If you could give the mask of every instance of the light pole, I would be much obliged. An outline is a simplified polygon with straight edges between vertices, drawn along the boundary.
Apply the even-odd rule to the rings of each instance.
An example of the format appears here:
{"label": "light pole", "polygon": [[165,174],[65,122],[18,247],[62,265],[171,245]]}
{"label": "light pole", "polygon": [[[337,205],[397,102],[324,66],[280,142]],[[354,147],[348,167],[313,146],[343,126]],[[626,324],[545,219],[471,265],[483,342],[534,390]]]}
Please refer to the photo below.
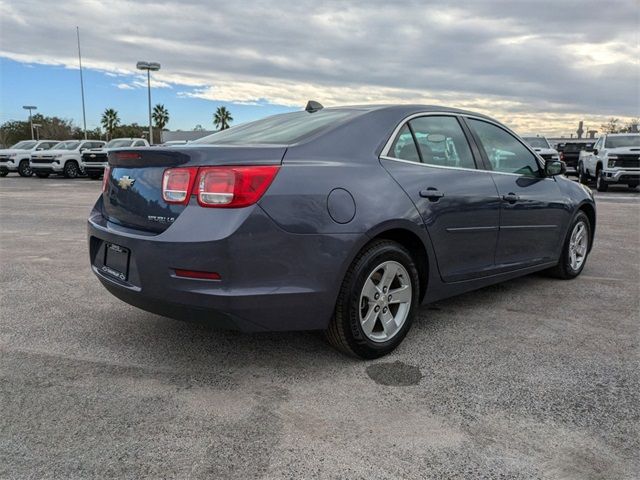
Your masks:
{"label": "light pole", "polygon": [[42,124],[33,124],[33,127],[36,131],[36,140],[39,141],[39,130],[42,126]]}
{"label": "light pole", "polygon": [[32,140],[34,139],[34,135],[32,119],[32,110],[37,110],[37,107],[35,106],[23,106],[22,108],[29,111],[29,118],[31,134],[31,138]]}
{"label": "light pole", "polygon": [[139,70],[147,70],[148,88],[148,94],[149,134],[149,143],[153,145],[152,115],[150,83],[150,71],[158,71],[161,67],[159,63],[155,62],[151,62],[139,61],[136,66]]}

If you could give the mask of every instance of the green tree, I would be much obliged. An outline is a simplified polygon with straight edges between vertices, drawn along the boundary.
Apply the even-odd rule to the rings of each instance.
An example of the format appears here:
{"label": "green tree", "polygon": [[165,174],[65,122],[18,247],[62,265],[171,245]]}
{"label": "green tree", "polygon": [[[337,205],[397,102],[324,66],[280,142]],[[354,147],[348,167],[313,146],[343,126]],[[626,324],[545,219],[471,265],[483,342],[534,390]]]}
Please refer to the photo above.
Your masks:
{"label": "green tree", "polygon": [[165,108],[163,104],[157,104],[153,110],[152,117],[156,128],[163,130],[167,124],[169,120],[169,111]]}
{"label": "green tree", "polygon": [[113,134],[114,130],[119,126],[120,120],[117,111],[111,108],[107,108],[103,113],[101,119],[101,123],[103,127],[107,133],[107,138],[109,139],[113,138]]}
{"label": "green tree", "polygon": [[120,125],[114,129],[114,138],[143,138],[148,130],[148,127],[140,125],[136,123]]}
{"label": "green tree", "polygon": [[620,130],[620,122],[618,118],[610,118],[607,122],[601,125],[601,130],[605,133],[618,133]]}
{"label": "green tree", "polygon": [[229,124],[233,121],[233,118],[228,110],[223,106],[217,108],[213,118],[213,123],[219,130],[223,130],[229,128]]}

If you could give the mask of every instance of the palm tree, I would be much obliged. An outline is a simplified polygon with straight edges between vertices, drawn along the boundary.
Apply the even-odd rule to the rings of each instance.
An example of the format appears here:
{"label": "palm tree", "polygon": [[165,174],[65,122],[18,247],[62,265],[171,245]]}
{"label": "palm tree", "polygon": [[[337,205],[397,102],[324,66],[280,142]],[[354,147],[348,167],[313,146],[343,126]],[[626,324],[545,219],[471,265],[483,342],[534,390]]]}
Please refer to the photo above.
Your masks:
{"label": "palm tree", "polygon": [[165,108],[163,104],[156,104],[153,110],[152,117],[156,128],[162,131],[167,124],[169,120],[169,111]]}
{"label": "palm tree", "polygon": [[218,130],[223,130],[229,128],[229,123],[234,120],[229,111],[223,106],[218,107],[214,115],[213,120],[214,125],[220,129]]}
{"label": "palm tree", "polygon": [[112,135],[114,130],[119,126],[120,120],[117,111],[112,108],[107,108],[104,112],[101,118],[101,123],[104,128],[107,132],[108,140]]}

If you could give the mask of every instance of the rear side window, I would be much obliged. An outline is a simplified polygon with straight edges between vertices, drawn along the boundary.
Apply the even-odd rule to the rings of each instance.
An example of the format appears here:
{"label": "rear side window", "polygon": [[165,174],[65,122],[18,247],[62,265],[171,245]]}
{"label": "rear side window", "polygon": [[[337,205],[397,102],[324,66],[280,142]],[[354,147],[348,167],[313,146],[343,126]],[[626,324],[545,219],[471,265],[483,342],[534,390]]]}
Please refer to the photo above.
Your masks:
{"label": "rear side window", "polygon": [[141,140],[137,141],[136,141],[134,145],[136,147],[141,147],[145,146],[145,142]]}
{"label": "rear side window", "polygon": [[267,118],[221,131],[194,141],[193,144],[243,145],[250,144],[273,144],[286,145],[296,143],[305,138],[325,130],[356,116],[362,112],[358,110],[346,109],[325,109],[311,113],[304,111],[272,116]]}
{"label": "rear side window", "polygon": [[540,168],[535,156],[515,137],[506,131],[493,124],[479,120],[473,119],[467,119],[468,124],[478,137],[491,165],[492,169],[497,172],[510,173],[527,176],[536,177],[540,175]]}
{"label": "rear side window", "polygon": [[396,137],[390,150],[389,154],[391,157],[408,161],[420,162],[420,157],[412,134],[406,123]]}
{"label": "rear side window", "polygon": [[475,169],[475,163],[469,145],[460,125],[455,117],[445,116],[426,116],[414,119],[409,122],[415,136],[422,162],[429,165]]}

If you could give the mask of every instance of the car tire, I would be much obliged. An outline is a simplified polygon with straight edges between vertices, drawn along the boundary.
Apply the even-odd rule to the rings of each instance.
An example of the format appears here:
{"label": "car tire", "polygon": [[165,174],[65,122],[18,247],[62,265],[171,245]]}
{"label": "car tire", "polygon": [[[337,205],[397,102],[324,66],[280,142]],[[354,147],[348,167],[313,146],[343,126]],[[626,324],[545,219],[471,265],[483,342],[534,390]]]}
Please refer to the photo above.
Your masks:
{"label": "car tire", "polygon": [[596,187],[597,191],[602,192],[606,192],[608,189],[608,184],[604,179],[602,175],[602,169],[598,169],[596,173]]}
{"label": "car tire", "polygon": [[98,174],[88,174],[88,177],[92,180],[98,180],[100,179],[102,175]]}
{"label": "car tire", "polygon": [[23,160],[19,163],[18,170],[18,174],[22,177],[31,177],[33,174],[31,167],[30,169],[29,161],[27,160]]}
{"label": "car tire", "polygon": [[50,174],[48,173],[42,173],[36,172],[35,175],[39,178],[48,178]]}
{"label": "car tire", "polygon": [[[409,330],[418,307],[420,290],[419,277],[417,267],[409,251],[398,243],[388,240],[376,240],[365,247],[356,257],[347,271],[339,293],[333,317],[325,333],[329,343],[342,352],[364,359],[374,359],[390,353],[401,343]],[[397,296],[393,299],[394,291]]]}
{"label": "car tire", "polygon": [[[588,217],[581,209],[575,216],[571,224],[564,242],[561,256],[558,264],[547,272],[554,277],[567,280],[577,277],[582,271],[586,264],[591,245],[592,235],[592,227]],[[577,236],[580,235],[580,226],[584,227],[582,232],[584,243],[579,242]],[[576,256],[575,260],[579,260],[579,263],[575,262],[573,255]]]}
{"label": "car tire", "polygon": [[588,185],[589,181],[589,177],[587,173],[584,168],[584,166],[581,162],[578,166],[578,182],[584,185]]}
{"label": "car tire", "polygon": [[631,183],[627,185],[630,190],[635,190],[638,186],[640,184],[636,183]]}
{"label": "car tire", "polygon": [[5,177],[7,176],[9,172],[5,171],[1,172],[0,173],[0,177]]}
{"label": "car tire", "polygon": [[77,162],[71,160],[66,162],[64,167],[63,172],[65,178],[76,178],[79,176],[80,172]]}

